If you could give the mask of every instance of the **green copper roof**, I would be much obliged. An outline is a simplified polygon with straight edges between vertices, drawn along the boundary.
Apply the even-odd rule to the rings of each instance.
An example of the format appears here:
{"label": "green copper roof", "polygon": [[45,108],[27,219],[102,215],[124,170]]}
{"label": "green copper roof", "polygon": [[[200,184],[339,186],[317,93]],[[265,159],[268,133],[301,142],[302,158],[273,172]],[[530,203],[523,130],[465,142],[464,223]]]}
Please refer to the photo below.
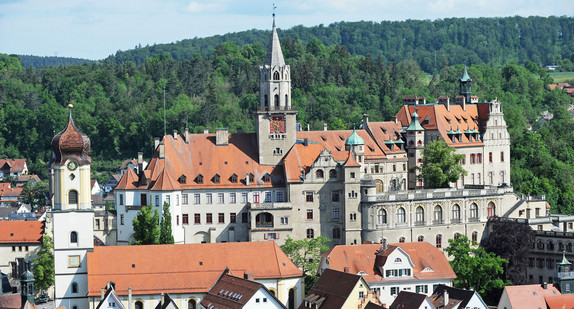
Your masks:
{"label": "green copper roof", "polygon": [[468,74],[466,64],[464,70],[464,71],[460,79],[460,81],[464,82],[471,81],[472,81],[472,80]]}
{"label": "green copper roof", "polygon": [[411,123],[407,129],[407,131],[418,131],[425,130],[420,124],[418,120],[418,115],[416,111],[415,109],[411,117]]}
{"label": "green copper roof", "polygon": [[357,134],[355,128],[352,133],[347,139],[345,143],[345,145],[364,145],[364,140]]}
{"label": "green copper roof", "polygon": [[570,265],[571,263],[566,259],[565,254],[563,251],[563,258],[561,262],[557,264],[564,265]]}

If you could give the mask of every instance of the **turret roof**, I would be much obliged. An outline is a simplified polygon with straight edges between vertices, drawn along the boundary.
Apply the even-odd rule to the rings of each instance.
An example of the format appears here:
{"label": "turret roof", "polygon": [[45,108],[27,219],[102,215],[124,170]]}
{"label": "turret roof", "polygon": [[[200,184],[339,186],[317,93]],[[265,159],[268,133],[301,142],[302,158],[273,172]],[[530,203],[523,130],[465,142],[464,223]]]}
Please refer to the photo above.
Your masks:
{"label": "turret roof", "polygon": [[346,140],[345,145],[363,145],[365,144],[363,139],[358,135],[355,129],[354,129],[352,133]]}
{"label": "turret roof", "polygon": [[472,80],[469,75],[467,71],[467,69],[466,64],[462,75],[460,79],[460,81],[464,82],[471,81],[472,81]]}
{"label": "turret roof", "polygon": [[275,20],[273,20],[272,32],[269,43],[266,57],[265,61],[265,65],[272,67],[277,66],[284,66],[285,64],[284,58],[282,52],[278,36],[275,25]]}

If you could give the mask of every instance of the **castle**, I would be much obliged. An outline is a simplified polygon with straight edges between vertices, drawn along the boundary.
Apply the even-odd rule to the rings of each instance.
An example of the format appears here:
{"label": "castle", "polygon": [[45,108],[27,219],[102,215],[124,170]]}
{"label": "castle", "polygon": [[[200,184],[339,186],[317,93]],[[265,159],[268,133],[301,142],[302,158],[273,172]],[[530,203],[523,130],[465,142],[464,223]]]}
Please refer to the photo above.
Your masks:
{"label": "castle", "polygon": [[[370,122],[366,114],[359,129],[335,131],[325,128],[321,131],[301,131],[297,121],[297,108],[291,104],[291,67],[285,63],[274,22],[265,62],[260,68],[260,103],[255,111],[256,133],[231,133],[222,127],[214,133],[192,134],[187,131],[156,139],[154,153],[148,166],[137,173],[130,169],[123,176],[115,190],[118,244],[127,244],[133,240],[132,220],[143,206],[150,205],[161,213],[164,202],[170,206],[174,243],[202,243],[273,240],[282,244],[288,236],[294,239],[312,238],[322,235],[331,239],[330,245],[385,241],[392,242],[428,241],[440,248],[459,233],[477,241],[481,239],[487,219],[493,216],[509,216],[527,208],[544,208],[545,201],[525,201],[514,193],[510,185],[510,141],[500,101],[480,102],[471,92],[472,81],[465,68],[460,80],[460,92],[451,103],[450,97],[440,97],[436,103],[428,104],[424,97],[408,96],[404,98],[404,105],[390,122]],[[441,139],[465,157],[461,164],[468,174],[446,189],[429,190],[418,176],[426,144]]]}

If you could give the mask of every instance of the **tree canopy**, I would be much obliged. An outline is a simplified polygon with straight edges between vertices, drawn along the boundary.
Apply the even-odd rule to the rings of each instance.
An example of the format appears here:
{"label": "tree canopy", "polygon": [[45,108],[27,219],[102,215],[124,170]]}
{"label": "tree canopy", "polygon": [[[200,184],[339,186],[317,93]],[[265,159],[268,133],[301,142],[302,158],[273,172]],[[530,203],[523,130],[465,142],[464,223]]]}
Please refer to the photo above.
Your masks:
{"label": "tree canopy", "polygon": [[317,280],[316,273],[320,260],[321,254],[328,250],[329,248],[326,244],[331,240],[323,236],[310,239],[305,238],[298,240],[293,240],[289,235],[288,237],[283,245],[281,245],[281,249],[285,252],[297,267],[302,270],[305,276],[305,284],[306,292],[309,291]]}
{"label": "tree canopy", "polygon": [[159,244],[172,244],[174,243],[174,239],[172,233],[172,225],[171,214],[169,208],[169,204],[165,201],[163,205],[162,217],[160,225],[160,231],[159,238],[158,240]]}
{"label": "tree canopy", "polygon": [[448,188],[451,183],[458,181],[461,176],[468,174],[460,164],[463,158],[463,155],[457,154],[455,149],[451,147],[443,140],[438,140],[436,141],[432,141],[426,145],[423,151],[423,164],[420,169],[421,173],[418,177],[426,180],[428,187],[433,188]]}
{"label": "tree canopy", "polygon": [[159,224],[159,211],[156,209],[154,209],[150,206],[142,206],[133,221],[133,226],[135,242],[134,244],[139,245],[159,244],[160,229]]}
{"label": "tree canopy", "polygon": [[53,241],[50,236],[45,235],[42,239],[42,246],[38,251],[33,261],[33,271],[35,282],[35,288],[40,292],[48,290],[54,283],[54,264],[53,245]]}

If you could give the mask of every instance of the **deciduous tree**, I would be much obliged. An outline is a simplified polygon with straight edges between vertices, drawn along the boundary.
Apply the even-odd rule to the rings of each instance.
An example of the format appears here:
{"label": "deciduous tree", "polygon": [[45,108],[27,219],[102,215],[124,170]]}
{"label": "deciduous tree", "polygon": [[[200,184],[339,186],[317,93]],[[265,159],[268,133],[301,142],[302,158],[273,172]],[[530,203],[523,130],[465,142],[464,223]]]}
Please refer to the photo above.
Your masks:
{"label": "deciduous tree", "polygon": [[54,256],[52,251],[53,247],[53,242],[50,236],[43,236],[42,242],[42,246],[37,253],[36,257],[33,260],[33,271],[35,282],[35,286],[37,290],[41,292],[45,291],[51,287],[54,283]]}
{"label": "deciduous tree", "polygon": [[315,273],[317,270],[319,263],[321,254],[329,249],[326,244],[331,240],[323,236],[309,239],[306,238],[298,240],[293,240],[289,235],[285,242],[281,247],[281,248],[289,257],[298,268],[302,270],[305,276],[305,282],[306,292],[311,289],[317,279]]}
{"label": "deciduous tree", "polygon": [[158,244],[159,242],[160,231],[159,222],[159,212],[156,208],[152,210],[152,206],[143,206],[137,214],[133,221],[133,226],[135,242],[132,244],[139,245]]}
{"label": "deciduous tree", "polygon": [[169,206],[167,202],[164,202],[163,206],[163,210],[162,219],[160,225],[159,243],[162,244],[172,244],[174,243],[174,239],[172,233],[171,215],[170,213]]}
{"label": "deciduous tree", "polygon": [[421,173],[418,177],[426,179],[429,188],[448,188],[452,182],[456,182],[463,175],[468,174],[460,164],[463,158],[462,154],[455,154],[456,150],[448,145],[444,140],[438,140],[428,143],[425,147],[423,153],[423,165],[420,169]]}

